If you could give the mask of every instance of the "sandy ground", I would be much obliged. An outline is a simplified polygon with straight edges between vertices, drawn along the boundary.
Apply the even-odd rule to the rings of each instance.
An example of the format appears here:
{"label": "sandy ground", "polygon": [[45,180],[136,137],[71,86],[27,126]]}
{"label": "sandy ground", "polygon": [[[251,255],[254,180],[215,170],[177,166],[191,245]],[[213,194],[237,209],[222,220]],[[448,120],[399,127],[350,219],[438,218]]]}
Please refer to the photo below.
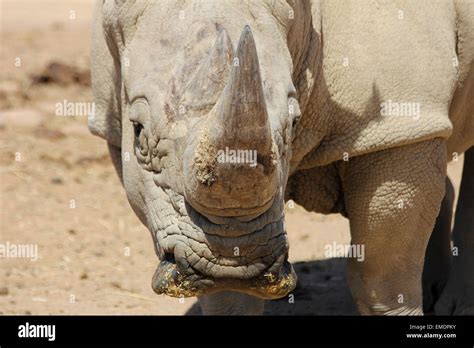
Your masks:
{"label": "sandy ground", "polygon": [[[38,244],[39,259],[35,261],[14,258],[0,259],[0,314],[198,314],[196,299],[175,299],[155,295],[149,286],[157,262],[149,232],[140,223],[129,206],[122,188],[109,159],[104,141],[89,134],[86,117],[55,117],[55,104],[64,101],[91,102],[91,91],[83,77],[88,73],[90,25],[93,4],[90,0],[48,1],[1,0],[0,103],[0,208],[0,243]],[[287,226],[291,246],[290,259],[295,263],[300,282],[294,292],[294,303],[289,303],[287,298],[267,303],[267,314],[356,314],[346,282],[343,259],[324,259],[324,245],[334,242],[349,243],[349,221],[338,215],[325,216],[306,212],[300,207],[287,207]],[[449,168],[457,188],[461,165],[461,160]],[[66,64],[58,75],[47,68],[52,62]]]}

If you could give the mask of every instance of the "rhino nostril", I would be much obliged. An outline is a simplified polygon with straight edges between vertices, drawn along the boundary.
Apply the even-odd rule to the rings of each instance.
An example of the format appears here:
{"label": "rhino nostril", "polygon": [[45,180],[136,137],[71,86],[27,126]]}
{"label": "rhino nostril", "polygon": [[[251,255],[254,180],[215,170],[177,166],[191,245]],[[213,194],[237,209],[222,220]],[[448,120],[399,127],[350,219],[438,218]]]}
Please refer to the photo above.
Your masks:
{"label": "rhino nostril", "polygon": [[170,263],[175,264],[176,264],[176,262],[174,254],[169,252],[165,252],[164,256],[164,260]]}

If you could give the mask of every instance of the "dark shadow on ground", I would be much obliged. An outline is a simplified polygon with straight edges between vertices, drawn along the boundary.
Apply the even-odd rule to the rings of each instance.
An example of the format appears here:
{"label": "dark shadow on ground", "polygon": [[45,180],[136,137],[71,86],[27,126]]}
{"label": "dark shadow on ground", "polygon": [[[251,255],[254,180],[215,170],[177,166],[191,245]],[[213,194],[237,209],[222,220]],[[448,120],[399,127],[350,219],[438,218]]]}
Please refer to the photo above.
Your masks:
{"label": "dark shadow on ground", "polygon": [[[267,301],[265,305],[265,315],[358,315],[357,311],[347,283],[345,267],[346,259],[333,259],[305,262],[300,262],[293,264],[298,276],[298,285],[292,293],[295,301],[291,303],[291,297],[287,297],[277,300]],[[201,311],[199,306],[196,302],[185,315],[200,315]]]}

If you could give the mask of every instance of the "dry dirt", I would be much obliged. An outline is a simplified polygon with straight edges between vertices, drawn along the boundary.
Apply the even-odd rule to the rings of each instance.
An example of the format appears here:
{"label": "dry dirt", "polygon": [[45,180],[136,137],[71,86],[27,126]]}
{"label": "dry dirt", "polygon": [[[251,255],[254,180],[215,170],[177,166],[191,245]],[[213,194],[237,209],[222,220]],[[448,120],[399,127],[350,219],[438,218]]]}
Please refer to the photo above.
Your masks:
{"label": "dry dirt", "polygon": [[[88,0],[50,1],[1,0],[0,103],[0,205],[0,243],[38,244],[39,258],[36,262],[25,259],[0,259],[0,314],[199,314],[195,299],[182,300],[154,295],[150,286],[152,275],[157,262],[150,235],[137,219],[128,204],[124,192],[109,160],[105,142],[89,134],[86,117],[55,117],[55,104],[64,101],[91,102],[91,94],[87,79],[92,2]],[[268,303],[266,312],[272,314],[355,314],[355,309],[345,280],[344,259],[324,259],[324,245],[334,242],[349,243],[349,222],[339,215],[326,216],[305,212],[301,207],[287,208],[287,226],[291,246],[290,257],[296,266],[300,281],[292,304],[285,299]],[[457,188],[461,165],[461,160],[450,167]]]}

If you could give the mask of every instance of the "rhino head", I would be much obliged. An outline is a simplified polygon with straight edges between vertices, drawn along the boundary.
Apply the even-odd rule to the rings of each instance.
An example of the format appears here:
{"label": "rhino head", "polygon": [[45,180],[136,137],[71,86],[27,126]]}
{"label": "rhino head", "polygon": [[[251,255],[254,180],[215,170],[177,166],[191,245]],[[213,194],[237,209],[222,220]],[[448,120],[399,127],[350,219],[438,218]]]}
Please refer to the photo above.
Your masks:
{"label": "rhino head", "polygon": [[[93,38],[92,61],[92,80],[97,113],[90,123],[91,131],[107,139],[111,153],[133,210],[151,232],[159,262],[151,285],[156,293],[179,297],[199,296],[222,290],[232,290],[263,298],[277,298],[287,295],[296,285],[296,276],[288,260],[289,247],[284,222],[284,197],[289,170],[294,123],[300,115],[295,88],[292,81],[292,59],[283,34],[286,30],[264,3],[255,2],[253,10],[237,1],[232,3],[222,2],[200,4],[198,10],[191,2],[182,10],[173,2],[99,4]],[[251,12],[266,16],[256,32],[251,30]],[[276,12],[288,11],[288,3],[282,2]],[[224,5],[227,15],[222,15]]]}

